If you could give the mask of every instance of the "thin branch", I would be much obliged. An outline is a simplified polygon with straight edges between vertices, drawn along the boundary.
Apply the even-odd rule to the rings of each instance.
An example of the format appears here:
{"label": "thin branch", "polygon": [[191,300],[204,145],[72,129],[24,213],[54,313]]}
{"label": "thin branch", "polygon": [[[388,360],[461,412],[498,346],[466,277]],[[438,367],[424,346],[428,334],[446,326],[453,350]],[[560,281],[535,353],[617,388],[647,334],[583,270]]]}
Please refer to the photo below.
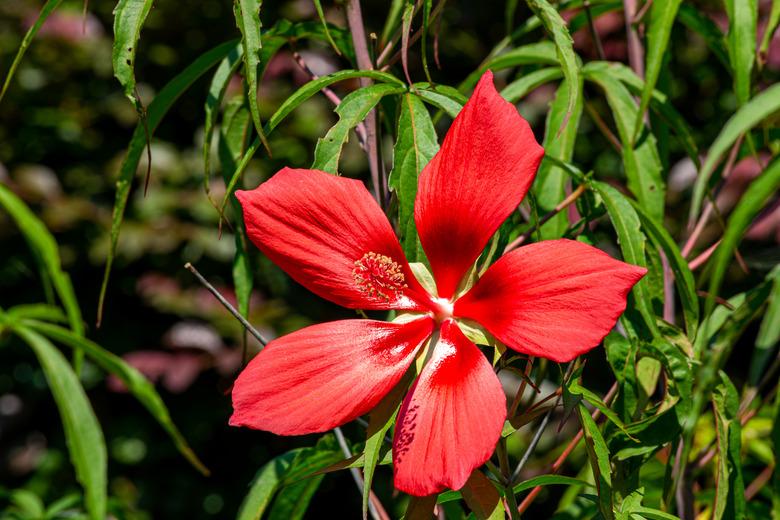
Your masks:
{"label": "thin branch", "polygon": [[[369,52],[360,4],[360,0],[349,0],[346,7],[347,20],[355,51],[358,67],[362,70],[373,70],[374,68]],[[381,206],[384,200],[383,193],[385,188],[380,181],[380,168],[377,138],[377,112],[373,108],[365,118],[366,130],[366,148],[375,198]],[[373,83],[369,78],[361,78],[360,83],[363,88]]]}
{"label": "thin branch", "polygon": [[222,295],[213,285],[208,282],[192,264],[188,262],[184,267],[190,271],[198,280],[243,326],[244,326],[247,331],[259,341],[265,347],[269,341],[249,323]]}
{"label": "thin branch", "polygon": [[622,151],[622,146],[619,139],[614,134],[597,111],[593,107],[591,104],[586,102],[585,105],[586,110],[597,127],[615,150],[620,154]]}
{"label": "thin branch", "polygon": [[[208,291],[241,323],[249,333],[257,339],[264,347],[268,344],[268,340],[253,327],[227,300],[192,264],[188,262],[184,267],[189,270]],[[372,516],[376,520],[388,520],[389,518],[375,495],[371,492],[371,500],[369,506]],[[335,427],[334,432],[338,442],[347,459],[353,456],[347,444],[342,431],[339,427]],[[351,468],[352,475],[361,494],[363,493],[363,479],[356,468]]]}
{"label": "thin branch", "polygon": [[[553,463],[550,468],[549,473],[556,474],[560,469],[565,461],[583,437],[584,433],[581,428],[573,439],[569,443],[563,451]],[[542,486],[536,486],[523,501],[517,509],[521,514],[527,510],[536,497],[542,490]],[[604,398],[605,404],[609,405],[617,392],[617,381],[608,391]],[[594,421],[599,419],[601,413],[597,408],[591,415]]]}
{"label": "thin branch", "polygon": [[[371,491],[371,499],[369,502],[369,511],[374,520],[384,520],[389,518],[387,514],[382,507],[380,503],[378,508],[382,508],[382,515],[378,510],[377,505],[374,501],[378,501]],[[344,435],[342,431],[338,426],[334,430],[335,436],[344,456],[348,459],[352,457],[353,455],[347,443]],[[362,496],[364,489],[364,479],[357,468],[350,468],[350,472],[356,485]]]}
{"label": "thin branch", "polygon": [[[547,425],[548,424],[553,412],[557,408],[562,396],[562,391],[553,405],[544,416],[532,440],[511,476],[511,481],[515,482],[523,468],[536,448]],[[567,368],[566,372],[562,380],[562,385],[566,384],[568,379],[574,370],[575,362],[571,362]]]}
{"label": "thin branch", "polygon": [[552,210],[542,217],[535,226],[525,232],[505,247],[504,254],[518,247],[522,244],[538,229],[557,214],[577,200],[586,190],[586,184],[581,184]]}
{"label": "thin branch", "polygon": [[583,5],[587,19],[590,35],[595,47],[599,60],[604,61],[606,60],[605,55],[600,37],[596,29],[590,8],[591,5],[589,0],[584,0]]}
{"label": "thin branch", "polygon": [[[293,57],[297,64],[312,80],[316,80],[320,77],[310,69],[301,55],[297,51],[293,53]],[[367,152],[367,133],[365,125],[363,122],[359,122],[355,129],[356,134],[360,145]],[[324,87],[321,92],[337,107],[341,102],[340,97],[328,87]]]}

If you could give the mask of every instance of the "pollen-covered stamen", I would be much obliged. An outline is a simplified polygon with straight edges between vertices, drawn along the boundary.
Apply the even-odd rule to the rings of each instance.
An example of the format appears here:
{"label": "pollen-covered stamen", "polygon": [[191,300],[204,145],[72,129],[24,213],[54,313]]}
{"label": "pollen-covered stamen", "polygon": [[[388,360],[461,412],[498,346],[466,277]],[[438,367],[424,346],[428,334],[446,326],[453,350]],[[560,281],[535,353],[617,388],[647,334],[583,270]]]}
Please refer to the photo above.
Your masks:
{"label": "pollen-covered stamen", "polygon": [[404,274],[401,265],[388,256],[369,252],[354,262],[353,274],[355,282],[362,291],[372,297],[381,298],[387,301],[397,298],[400,292],[407,287]]}

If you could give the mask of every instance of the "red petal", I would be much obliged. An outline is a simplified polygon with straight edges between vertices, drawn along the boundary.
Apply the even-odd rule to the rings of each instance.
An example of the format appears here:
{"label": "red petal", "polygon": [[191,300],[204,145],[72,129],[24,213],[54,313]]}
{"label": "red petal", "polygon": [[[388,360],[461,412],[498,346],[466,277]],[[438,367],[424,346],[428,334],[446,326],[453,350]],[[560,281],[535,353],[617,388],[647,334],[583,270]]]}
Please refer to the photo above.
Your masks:
{"label": "red petal", "polygon": [[393,455],[396,488],[412,495],[423,496],[436,493],[446,488],[459,489],[464,485],[473,470],[489,459],[499,438],[506,416],[506,400],[502,387],[489,362],[474,344],[467,339],[451,319],[442,324],[440,338],[430,359],[416,383],[405,399],[398,416],[393,444]]}
{"label": "red petal", "polygon": [[575,241],[562,239],[536,243],[519,248],[503,256],[492,266],[470,291],[455,303],[454,315],[478,321],[508,346],[518,351],[560,362],[566,362],[595,347],[612,328],[625,309],[627,294],[645,273],[646,269],[616,260],[598,249]]}
{"label": "red petal", "polygon": [[[388,220],[361,182],[328,174],[320,171],[284,168],[270,179],[252,191],[237,191],[236,195],[243,207],[245,221],[249,237],[264,254],[302,285],[322,297],[349,308],[377,309],[421,309],[420,305],[412,300],[427,301],[425,293],[410,270],[399,243]],[[370,252],[390,259],[386,263],[400,271],[408,288],[398,291],[384,290],[385,297],[369,295],[357,281],[354,272],[357,263]]]}
{"label": "red petal", "polygon": [[415,208],[415,219],[421,241],[434,273],[440,298],[450,298],[466,272],[476,260],[495,231],[520,203],[532,183],[544,152],[535,139],[532,130],[513,105],[504,100],[495,90],[491,71],[486,71],[473,94],[451,126],[439,151],[421,173]]}
{"label": "red petal", "polygon": [[248,364],[236,381],[232,392],[234,412],[230,420],[230,425],[265,430],[282,435],[297,435],[326,431],[357,418],[372,409],[398,382],[412,362],[420,346],[430,335],[433,329],[433,321],[427,317],[403,324],[366,320],[346,320],[314,325],[274,340]]}

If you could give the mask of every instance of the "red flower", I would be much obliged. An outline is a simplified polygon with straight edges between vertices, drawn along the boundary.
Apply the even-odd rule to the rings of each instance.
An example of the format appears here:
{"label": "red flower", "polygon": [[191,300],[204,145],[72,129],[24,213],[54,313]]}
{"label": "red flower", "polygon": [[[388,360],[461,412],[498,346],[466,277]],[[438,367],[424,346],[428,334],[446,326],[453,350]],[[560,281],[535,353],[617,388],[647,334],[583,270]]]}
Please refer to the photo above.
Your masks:
{"label": "red flower", "polygon": [[618,261],[597,249],[572,240],[545,241],[521,247],[501,257],[466,294],[458,294],[459,285],[503,221],[515,210],[532,183],[543,153],[526,121],[494,89],[491,73],[487,71],[447,134],[441,148],[421,173],[415,209],[415,222],[439,292],[430,295],[415,278],[389,222],[361,182],[316,171],[284,169],[253,191],[237,191],[250,237],[260,250],[301,284],[322,297],[349,308],[408,311],[418,317],[401,323],[353,319],[311,326],[271,342],[240,374],[234,386],[231,424],[291,435],[327,431],[367,413],[398,383],[436,329],[439,335],[427,363],[406,397],[398,415],[393,444],[395,487],[418,497],[463,486],[472,471],[490,458],[506,418],[506,397],[490,363],[457,326],[460,318],[476,321],[515,351],[564,363],[598,345],[626,307],[626,295],[647,270]]}

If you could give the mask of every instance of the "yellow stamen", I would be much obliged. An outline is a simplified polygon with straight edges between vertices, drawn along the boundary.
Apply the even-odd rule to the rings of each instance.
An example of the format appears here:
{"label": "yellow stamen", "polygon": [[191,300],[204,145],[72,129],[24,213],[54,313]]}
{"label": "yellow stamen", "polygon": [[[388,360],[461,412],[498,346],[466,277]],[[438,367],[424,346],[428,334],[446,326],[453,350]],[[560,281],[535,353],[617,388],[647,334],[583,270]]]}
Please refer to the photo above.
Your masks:
{"label": "yellow stamen", "polygon": [[400,292],[407,287],[404,274],[401,265],[388,256],[373,252],[369,252],[354,262],[353,274],[355,282],[361,291],[375,298],[379,298],[389,301],[398,297]]}

